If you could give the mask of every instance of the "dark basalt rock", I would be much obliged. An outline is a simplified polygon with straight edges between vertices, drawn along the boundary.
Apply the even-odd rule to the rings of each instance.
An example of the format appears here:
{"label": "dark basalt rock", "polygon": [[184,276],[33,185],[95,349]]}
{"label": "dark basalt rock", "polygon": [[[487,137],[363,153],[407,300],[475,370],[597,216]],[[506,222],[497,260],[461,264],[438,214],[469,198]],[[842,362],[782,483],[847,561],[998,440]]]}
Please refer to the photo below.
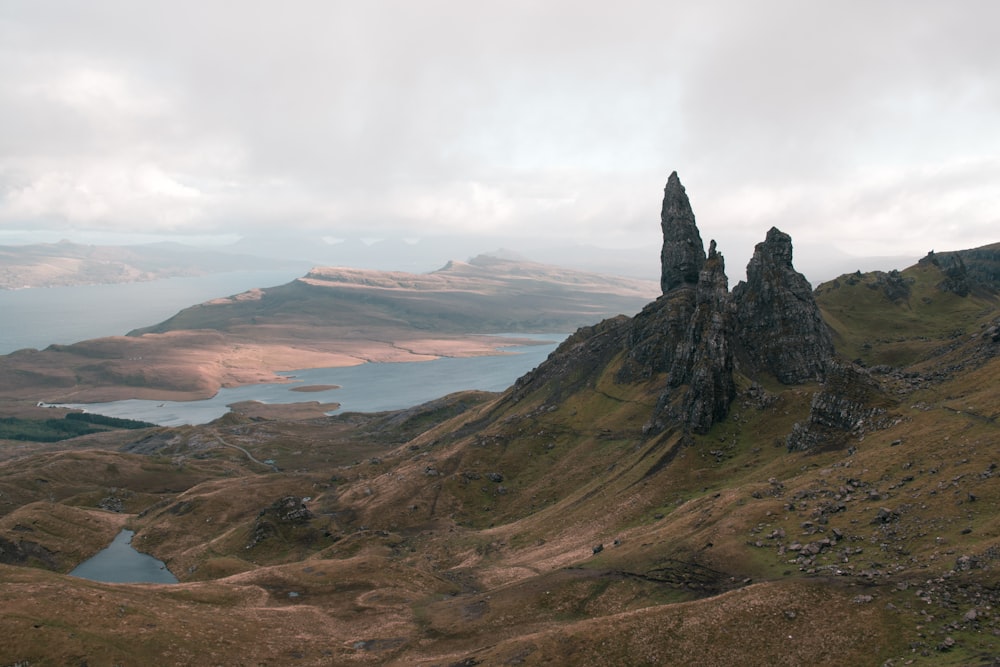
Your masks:
{"label": "dark basalt rock", "polygon": [[544,389],[547,393],[546,402],[550,404],[559,403],[564,395],[571,394],[584,386],[593,385],[596,377],[627,344],[625,340],[633,320],[624,316],[618,316],[578,330],[557,347],[543,363],[517,380],[513,386],[507,400],[517,402],[529,394]]}
{"label": "dark basalt rock", "polygon": [[664,196],[661,212],[661,226],[663,234],[663,244],[661,252],[661,289],[664,294],[679,287],[697,284],[700,272],[705,260],[704,246],[695,222],[695,217],[685,190],[675,171],[670,176],[664,190]]}
{"label": "dark basalt rock", "polygon": [[669,372],[672,367],[677,346],[686,334],[697,305],[697,296],[694,290],[676,290],[648,305],[630,321],[624,340],[626,358],[616,377],[618,383],[630,383],[649,379],[659,374]]}
{"label": "dark basalt rock", "polygon": [[919,263],[928,262],[938,267],[945,275],[944,280],[936,286],[939,290],[950,292],[962,297],[968,296],[971,290],[970,278],[964,261],[959,253],[937,255],[931,250],[927,256],[921,259]]}
{"label": "dark basalt rock", "polygon": [[891,301],[896,302],[907,300],[911,294],[910,286],[914,280],[904,278],[898,270],[892,270],[887,273],[878,271],[874,272],[875,278],[874,282],[869,287],[879,290]]}
{"label": "dark basalt rock", "polygon": [[313,513],[307,509],[304,499],[300,497],[291,495],[283,497],[261,512],[262,515],[273,515],[279,522],[288,523],[305,523],[314,518]]}
{"label": "dark basalt rock", "polygon": [[[306,506],[304,498],[292,495],[288,495],[277,500],[267,507],[259,511],[257,519],[251,531],[245,549],[252,549],[264,541],[279,534],[285,529],[292,526],[305,527],[315,516]],[[309,539],[315,536],[307,535]]]}
{"label": "dark basalt rock", "polygon": [[35,562],[42,564],[45,568],[55,570],[58,565],[54,552],[35,542],[23,540],[15,542],[0,536],[0,563],[16,565],[23,565]]}
{"label": "dark basalt rock", "polygon": [[580,330],[568,339],[540,366],[517,381],[507,399],[515,402],[537,390],[546,391],[545,404],[550,405],[583,386],[596,386],[597,378],[615,358],[622,358],[614,380],[622,384],[652,381],[663,377],[664,387],[643,432],[648,434],[661,432],[673,426],[689,433],[706,433],[713,424],[725,418],[736,395],[734,375],[737,358],[745,375],[767,372],[790,384],[819,379],[834,353],[831,334],[823,321],[807,280],[792,267],[791,237],[774,228],[757,248],[748,268],[748,280],[729,293],[723,256],[712,242],[706,256],[685,189],[675,171],[667,180],[661,212],[663,243],[661,254],[661,286],[664,294],[633,318],[617,317]]}
{"label": "dark basalt rock", "polygon": [[695,433],[706,433],[712,424],[725,418],[736,393],[733,377],[732,326],[729,304],[728,280],[725,272],[724,261],[713,240],[696,289],[696,307],[685,337],[678,345],[668,380],[670,388],[686,384],[690,387],[684,396],[680,418]]}
{"label": "dark basalt rock", "polygon": [[752,369],[769,372],[784,384],[796,384],[821,378],[827,365],[834,355],[832,336],[820,313],[808,281],[793,268],[791,237],[776,228],[770,229],[764,242],[758,244],[747,268],[747,281],[738,283],[732,294],[736,309],[736,333]]}
{"label": "dark basalt rock", "polygon": [[891,403],[884,395],[879,385],[866,370],[852,364],[828,363],[826,380],[822,389],[814,395],[807,423],[795,423],[791,434],[786,438],[786,445],[789,451],[802,451],[824,446],[839,446],[851,435],[859,436],[867,432],[884,428],[890,424],[886,407]]}
{"label": "dark basalt rock", "polygon": [[714,373],[704,370],[706,338],[712,337],[716,345],[719,332],[710,335],[705,329],[711,324],[713,307],[725,312],[729,289],[722,259],[712,244],[712,261],[706,272],[706,259],[702,242],[686,192],[674,171],[665,186],[661,215],[663,242],[661,253],[661,287],[664,293],[658,300],[650,304],[631,321],[625,340],[625,359],[616,376],[616,382],[625,383],[647,380],[662,374],[669,374],[667,386],[644,431],[661,432],[670,422],[679,421],[688,428],[705,430],[712,423],[702,415],[688,424],[687,413],[703,413],[703,401],[690,395],[698,390],[691,385],[696,376],[700,386]]}

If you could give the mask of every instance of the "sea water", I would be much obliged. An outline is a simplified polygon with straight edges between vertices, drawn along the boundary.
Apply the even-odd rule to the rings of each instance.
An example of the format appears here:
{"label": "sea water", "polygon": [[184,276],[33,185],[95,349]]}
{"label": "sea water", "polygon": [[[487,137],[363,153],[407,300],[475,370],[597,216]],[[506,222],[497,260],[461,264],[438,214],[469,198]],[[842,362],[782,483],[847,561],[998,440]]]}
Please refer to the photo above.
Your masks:
{"label": "sea water", "polygon": [[[211,399],[196,401],[163,401],[134,399],[102,403],[61,405],[103,415],[140,420],[167,426],[207,423],[225,414],[229,404],[252,400],[268,403],[291,403],[312,401],[340,404],[339,411],[373,412],[408,408],[462,390],[503,391],[518,378],[537,366],[566,338],[566,334],[508,334],[533,340],[537,344],[498,348],[498,355],[463,358],[441,358],[429,361],[368,363],[349,367],[304,369],[281,374],[293,379],[290,383],[261,384],[222,389]],[[294,391],[295,387],[332,385],[338,388],[306,393]]]}
{"label": "sea water", "polygon": [[154,325],[172,316],[183,309],[214,298],[225,297],[251,289],[285,284],[304,274],[298,270],[268,270],[231,272],[194,277],[182,277],[135,283],[0,290],[0,355],[24,348],[42,349],[51,344],[68,344],[99,337],[123,335],[134,329]]}

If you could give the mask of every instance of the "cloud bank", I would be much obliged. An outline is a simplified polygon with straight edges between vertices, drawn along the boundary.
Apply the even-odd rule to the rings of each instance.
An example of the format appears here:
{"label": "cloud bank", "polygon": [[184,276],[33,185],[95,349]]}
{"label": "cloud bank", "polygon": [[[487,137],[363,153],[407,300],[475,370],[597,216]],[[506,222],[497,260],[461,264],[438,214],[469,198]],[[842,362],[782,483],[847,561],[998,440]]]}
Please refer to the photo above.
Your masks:
{"label": "cloud bank", "polygon": [[659,245],[659,194],[671,170],[679,170],[706,236],[716,238],[732,263],[743,262],[771,224],[789,232],[798,243],[861,255],[913,254],[996,242],[1000,219],[1000,52],[994,44],[1000,5],[990,0],[805,3],[789,1],[619,2],[310,1],[174,2],[8,0],[0,10],[0,233],[135,234],[215,238],[300,231],[319,238],[460,236],[573,242],[623,248]]}

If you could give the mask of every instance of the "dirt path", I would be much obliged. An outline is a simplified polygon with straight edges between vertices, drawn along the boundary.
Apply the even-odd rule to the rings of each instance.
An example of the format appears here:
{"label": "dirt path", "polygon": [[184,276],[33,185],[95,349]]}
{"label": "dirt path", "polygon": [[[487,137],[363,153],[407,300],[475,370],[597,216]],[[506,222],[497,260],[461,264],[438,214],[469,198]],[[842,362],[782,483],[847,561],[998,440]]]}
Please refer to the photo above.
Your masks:
{"label": "dirt path", "polygon": [[241,452],[251,461],[262,466],[269,468],[274,472],[280,472],[280,469],[274,464],[267,463],[256,458],[253,454],[243,447],[238,445],[233,444],[226,441],[219,435],[213,432],[213,436],[219,444],[231,448],[238,450]]}

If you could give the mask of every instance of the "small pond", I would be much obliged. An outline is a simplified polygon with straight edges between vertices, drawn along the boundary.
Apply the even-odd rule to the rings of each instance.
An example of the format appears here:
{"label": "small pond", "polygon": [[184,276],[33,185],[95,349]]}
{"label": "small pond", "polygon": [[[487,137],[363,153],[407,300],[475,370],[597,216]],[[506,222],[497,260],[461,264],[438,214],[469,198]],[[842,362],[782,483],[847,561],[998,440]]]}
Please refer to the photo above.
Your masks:
{"label": "small pond", "polygon": [[115,538],[110,545],[71,571],[69,575],[96,581],[111,583],[151,583],[174,584],[179,580],[168,570],[163,562],[149,555],[138,552],[130,545],[134,532],[124,528]]}

